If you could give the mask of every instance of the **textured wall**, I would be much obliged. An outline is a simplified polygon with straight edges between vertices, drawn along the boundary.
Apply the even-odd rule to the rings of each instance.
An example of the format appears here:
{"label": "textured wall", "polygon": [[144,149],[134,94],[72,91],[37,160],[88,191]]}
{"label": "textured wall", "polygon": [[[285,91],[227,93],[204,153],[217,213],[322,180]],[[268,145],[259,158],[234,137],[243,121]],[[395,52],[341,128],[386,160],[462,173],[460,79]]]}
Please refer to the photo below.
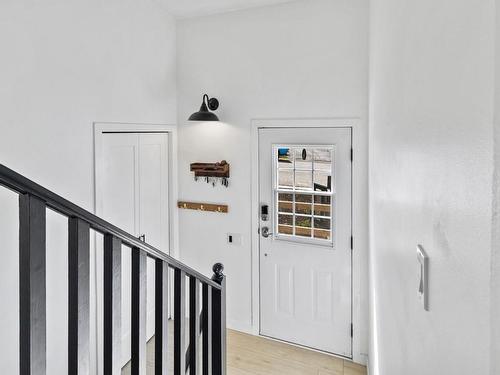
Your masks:
{"label": "textured wall", "polygon": [[[179,172],[180,199],[187,200],[228,203],[231,211],[227,215],[207,214],[182,209],[179,214],[181,256],[184,261],[202,270],[208,269],[213,262],[222,261],[226,266],[228,278],[228,321],[233,328],[250,330],[252,322],[251,309],[251,204],[250,200],[251,172],[251,119],[259,118],[359,117],[361,125],[359,132],[355,134],[361,145],[357,159],[361,177],[356,182],[355,220],[356,244],[365,262],[355,281],[361,288],[361,314],[367,310],[366,272],[367,234],[367,143],[368,4],[365,0],[316,0],[292,2],[282,5],[198,18],[183,20],[178,23],[178,64]],[[188,164],[195,161],[215,161],[225,159],[231,164],[230,189],[217,187],[194,181]],[[204,92],[219,98],[222,104],[217,113],[224,123],[188,123],[186,118],[199,107]],[[242,233],[242,246],[230,246],[225,242],[227,233]],[[367,336],[367,328],[364,322],[355,329],[362,339]]]}
{"label": "textured wall", "polygon": [[496,0],[496,27],[495,34],[496,38],[495,71],[495,98],[494,102],[495,106],[494,125],[494,160],[493,203],[492,240],[492,250],[491,273],[492,286],[491,295],[491,322],[492,326],[491,331],[491,374],[500,374],[500,64],[500,1]]}
{"label": "textured wall", "polygon": [[[493,151],[494,30],[495,12],[493,1],[452,0],[375,0],[371,2],[370,89],[370,170],[371,268],[370,283],[371,311],[370,315],[372,336],[370,358],[371,374],[380,375],[488,374],[490,358],[490,281]],[[417,267],[415,245],[421,243],[430,256],[430,312],[424,312],[417,299]]]}
{"label": "textured wall", "polygon": [[[88,209],[93,211],[93,121],[107,121],[172,123],[176,121],[175,54],[175,21],[151,0],[83,0],[65,1],[5,0],[0,3],[0,140],[0,162],[18,171]],[[16,197],[2,191],[0,195],[0,237],[2,241],[0,271],[0,295],[4,303],[0,310],[0,374],[17,374],[18,360],[18,336],[17,321],[18,297],[16,215]],[[51,214],[48,220],[48,278],[47,282],[48,314],[48,374],[66,374],[66,347],[67,313],[63,307],[67,304],[66,250],[65,221]]]}

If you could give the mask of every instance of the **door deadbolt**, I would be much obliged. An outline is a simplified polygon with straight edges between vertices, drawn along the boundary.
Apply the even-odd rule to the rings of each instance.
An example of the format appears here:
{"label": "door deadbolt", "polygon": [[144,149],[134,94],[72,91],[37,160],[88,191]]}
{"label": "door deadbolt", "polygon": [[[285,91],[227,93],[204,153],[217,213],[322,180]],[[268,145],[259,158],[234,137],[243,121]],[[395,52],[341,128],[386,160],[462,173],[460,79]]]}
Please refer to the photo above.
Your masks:
{"label": "door deadbolt", "polygon": [[262,221],[268,221],[268,210],[269,212],[268,205],[262,205],[261,208],[261,217]]}

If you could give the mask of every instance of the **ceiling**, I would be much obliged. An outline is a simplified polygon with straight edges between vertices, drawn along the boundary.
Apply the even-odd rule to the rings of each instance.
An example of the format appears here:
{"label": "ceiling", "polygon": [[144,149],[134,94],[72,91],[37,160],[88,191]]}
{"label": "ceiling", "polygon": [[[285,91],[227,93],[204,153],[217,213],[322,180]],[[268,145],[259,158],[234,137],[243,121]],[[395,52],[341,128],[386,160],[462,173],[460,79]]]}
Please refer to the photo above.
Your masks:
{"label": "ceiling", "polygon": [[182,18],[193,17],[226,12],[270,5],[284,3],[292,0],[160,0],[161,2],[171,14],[178,18]]}

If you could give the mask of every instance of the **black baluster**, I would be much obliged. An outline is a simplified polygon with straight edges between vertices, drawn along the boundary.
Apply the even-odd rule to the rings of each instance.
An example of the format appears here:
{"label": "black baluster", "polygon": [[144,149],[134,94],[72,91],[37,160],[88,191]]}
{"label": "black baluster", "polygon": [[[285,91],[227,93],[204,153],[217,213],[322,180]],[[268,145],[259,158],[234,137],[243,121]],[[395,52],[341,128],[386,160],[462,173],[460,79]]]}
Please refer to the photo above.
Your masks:
{"label": "black baluster", "polygon": [[209,375],[212,367],[212,287],[207,284],[203,284],[202,291],[202,331],[203,351],[202,355],[203,375]]}
{"label": "black baluster", "polygon": [[179,269],[175,269],[174,278],[174,375],[184,375],[186,370],[186,360],[185,358],[186,354],[185,331],[186,305],[186,300],[185,287],[186,281],[185,272]]}
{"label": "black baluster", "polygon": [[107,233],[104,237],[104,317],[103,321],[104,331],[103,363],[105,375],[121,375],[121,272],[121,240]]}
{"label": "black baluster", "polygon": [[166,375],[168,367],[167,359],[168,357],[168,275],[168,264],[160,259],[156,259],[155,264],[155,375]]}
{"label": "black baluster", "polygon": [[46,369],[46,207],[43,201],[28,194],[19,196],[19,266],[20,274],[19,283],[20,303],[19,307],[20,329],[20,375],[46,375]]}
{"label": "black baluster", "polygon": [[221,263],[216,263],[213,267],[214,274],[212,280],[221,285],[221,289],[212,288],[212,375],[226,375],[226,318],[225,285],[225,277],[223,273],[224,267]]}
{"label": "black baluster", "polygon": [[146,375],[147,364],[146,337],[147,289],[147,257],[146,253],[138,248],[132,248],[131,277],[131,375]]}
{"label": "black baluster", "polygon": [[90,346],[89,346],[90,334],[90,225],[79,218],[70,217],[68,227],[68,302],[69,306],[68,315],[68,374],[73,375],[90,375]]}
{"label": "black baluster", "polygon": [[189,329],[190,337],[190,344],[189,365],[190,375],[196,375],[199,368],[198,344],[200,328],[200,323],[199,319],[200,315],[199,287],[199,283],[196,277],[192,276],[190,278],[190,291],[189,295],[190,301],[189,306],[190,312],[189,317],[190,315],[190,331]]}

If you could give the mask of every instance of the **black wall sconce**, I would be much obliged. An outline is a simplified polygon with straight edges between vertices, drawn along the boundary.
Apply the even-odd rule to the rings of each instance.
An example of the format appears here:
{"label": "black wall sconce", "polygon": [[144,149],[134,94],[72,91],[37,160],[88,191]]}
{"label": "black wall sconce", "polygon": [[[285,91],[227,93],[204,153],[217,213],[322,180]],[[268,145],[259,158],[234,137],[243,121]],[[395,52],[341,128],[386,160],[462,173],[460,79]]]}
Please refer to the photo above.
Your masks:
{"label": "black wall sconce", "polygon": [[194,113],[189,117],[188,121],[219,121],[219,118],[213,113],[208,110],[214,111],[218,109],[219,105],[219,101],[215,98],[210,98],[207,94],[203,94],[203,101],[199,111]]}

